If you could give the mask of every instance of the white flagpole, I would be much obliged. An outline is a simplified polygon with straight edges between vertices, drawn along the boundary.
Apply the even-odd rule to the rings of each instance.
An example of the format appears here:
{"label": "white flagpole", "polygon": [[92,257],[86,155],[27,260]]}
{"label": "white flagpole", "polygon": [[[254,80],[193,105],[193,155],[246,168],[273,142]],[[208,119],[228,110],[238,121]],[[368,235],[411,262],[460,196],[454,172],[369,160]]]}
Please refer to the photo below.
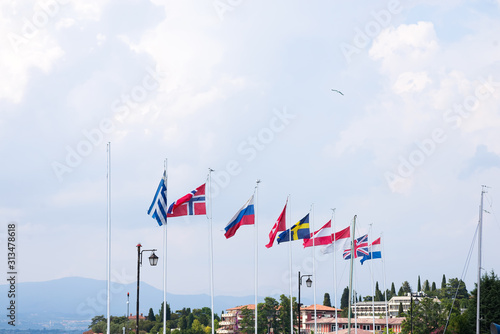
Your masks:
{"label": "white flagpole", "polygon": [[[313,275],[314,279],[313,282],[314,286],[313,290],[314,312],[314,333],[318,333],[317,330],[317,310],[316,303],[317,305],[316,296],[316,282],[317,280],[315,268],[315,239],[313,236]],[[313,233],[317,231],[315,231],[314,222],[314,204],[311,205],[312,227]]]}
{"label": "white flagpole", "polygon": [[351,332],[351,313],[352,291],[353,270],[354,258],[354,241],[356,218],[357,217],[355,214],[353,221],[352,227],[350,232],[351,234],[351,250],[350,267],[349,288],[349,292],[348,313],[348,334],[352,333]]}
{"label": "white flagpole", "polygon": [[[337,301],[337,293],[336,272],[336,259],[335,244],[336,240],[334,238],[333,242],[334,242],[333,248],[334,246],[333,261],[333,267],[334,271],[333,276],[334,286],[334,290],[335,306]],[[336,209],[334,207],[332,210],[332,224],[333,232],[334,236],[336,232],[335,223],[335,213]],[[335,307],[335,325],[336,331],[334,332],[338,333],[337,307],[336,305]]]}
{"label": "white flagpole", "polygon": [[[166,305],[167,307],[166,300],[167,290],[166,286],[167,274],[167,217],[165,217],[165,223],[163,227],[164,230],[163,239],[164,254],[163,259],[163,316],[163,333],[166,334]],[[164,165],[165,177],[165,181],[164,179],[166,189],[167,189],[166,193],[166,197],[168,197],[168,187],[167,180],[168,182],[167,169],[167,159],[165,159]],[[168,205],[168,200],[166,204]]]}
{"label": "white flagpole", "polygon": [[110,175],[111,165],[110,157],[111,159],[110,146],[110,142],[108,142],[107,147],[107,208],[107,334],[110,334],[110,292],[111,260],[111,219],[110,215],[111,207],[111,202],[110,198],[111,194],[111,179]]}
{"label": "white flagpole", "polygon": [[258,282],[258,246],[257,248],[258,242],[258,217],[257,213],[258,195],[258,185],[262,181],[258,180],[256,181],[255,192],[254,212],[255,218],[254,235],[255,239],[254,243],[255,247],[255,299],[255,321],[254,325],[255,329],[255,334],[258,334],[258,326],[257,328],[258,320]]}
{"label": "white flagpole", "polygon": [[385,301],[386,321],[386,333],[389,334],[388,319],[388,314],[387,287],[386,282],[385,263],[384,259],[385,257],[385,251],[383,247],[384,244],[382,242],[383,238],[383,234],[382,232],[380,237],[381,241],[381,245],[383,257],[381,258],[383,265],[384,284],[385,296]]}
{"label": "white flagpole", "polygon": [[208,206],[209,210],[207,212],[207,218],[209,219],[210,237],[210,243],[209,241],[210,249],[210,278],[211,300],[211,333],[214,334],[214,293],[213,270],[213,237],[212,214],[212,206],[211,197],[209,197],[211,193],[211,174],[213,171],[213,169],[209,168],[208,179],[208,191],[206,191],[206,194],[208,202]]}
{"label": "white flagpole", "polygon": [[[372,309],[373,329],[373,333],[375,334],[375,312],[374,301],[375,295],[374,286],[373,267],[372,262],[374,261],[370,261],[370,275],[371,279],[372,295]],[[372,223],[368,225],[370,225],[368,238],[369,252],[371,259],[372,260],[373,260],[372,249],[372,247],[369,242],[371,238],[370,237],[372,234]]]}
{"label": "white flagpole", "polygon": [[[290,300],[290,324],[291,328],[290,330],[290,334],[294,334],[293,327],[293,304],[292,299],[293,301],[292,292],[292,258],[291,245],[291,241],[290,239],[288,243],[289,259],[289,270]],[[286,229],[287,229],[291,228],[291,223],[289,224],[288,225],[287,220],[291,222],[290,217],[291,208],[289,206],[288,208],[288,203],[290,196],[291,195],[288,195],[287,202],[287,207],[288,213],[285,219],[285,225]],[[290,231],[289,233],[289,240],[290,238]],[[300,334],[300,330],[299,329],[299,334]],[[290,227],[287,226],[290,225]]]}

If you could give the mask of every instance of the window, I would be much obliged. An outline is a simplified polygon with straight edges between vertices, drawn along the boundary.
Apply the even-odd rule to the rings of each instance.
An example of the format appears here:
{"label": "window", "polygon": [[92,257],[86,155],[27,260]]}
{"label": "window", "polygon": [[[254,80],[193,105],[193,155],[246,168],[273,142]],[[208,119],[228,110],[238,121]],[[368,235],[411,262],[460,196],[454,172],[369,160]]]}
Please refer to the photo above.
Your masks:
{"label": "window", "polygon": [[370,330],[370,326],[368,325],[363,325],[362,328],[364,330]]}

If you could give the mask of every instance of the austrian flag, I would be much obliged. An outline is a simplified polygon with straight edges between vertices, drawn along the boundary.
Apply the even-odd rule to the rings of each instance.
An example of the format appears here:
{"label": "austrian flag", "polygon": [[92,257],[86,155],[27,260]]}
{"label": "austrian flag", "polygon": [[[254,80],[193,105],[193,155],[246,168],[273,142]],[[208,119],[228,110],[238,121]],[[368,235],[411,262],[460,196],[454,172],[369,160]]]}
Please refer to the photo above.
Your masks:
{"label": "austrian flag", "polygon": [[194,190],[179,199],[171,204],[168,209],[167,217],[176,217],[190,215],[206,215],[206,204],[205,187],[205,183]]}

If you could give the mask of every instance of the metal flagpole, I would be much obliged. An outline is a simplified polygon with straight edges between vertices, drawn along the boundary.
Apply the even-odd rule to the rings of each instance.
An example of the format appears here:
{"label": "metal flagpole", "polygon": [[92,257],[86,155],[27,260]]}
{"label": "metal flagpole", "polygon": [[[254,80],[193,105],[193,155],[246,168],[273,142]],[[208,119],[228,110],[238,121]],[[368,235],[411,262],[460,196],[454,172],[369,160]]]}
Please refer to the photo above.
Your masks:
{"label": "metal flagpole", "polygon": [[[370,263],[370,275],[371,279],[372,295],[372,308],[373,330],[373,334],[375,334],[375,306],[374,301],[375,295],[374,286],[373,269],[373,265],[371,260]],[[370,257],[373,261],[372,248],[372,246],[368,242],[369,247],[369,251]],[[371,222],[369,230],[368,241],[370,240],[370,236],[372,235],[372,224]]]}
{"label": "metal flagpole", "polygon": [[385,261],[384,259],[386,255],[385,256],[384,243],[382,242],[383,238],[383,233],[381,233],[381,238],[380,236],[381,242],[382,251],[383,257],[380,259],[382,259],[383,269],[384,280],[385,300],[386,320],[386,333],[389,334],[388,319],[388,312],[387,293],[386,275],[385,268]]}
{"label": "metal flagpole", "polygon": [[480,207],[479,220],[478,243],[478,270],[477,293],[477,303],[476,308],[477,306],[476,315],[476,333],[479,334],[480,332],[480,288],[481,276],[482,254],[482,229],[483,207],[483,198],[485,191],[486,186],[482,184],[481,198]]}
{"label": "metal flagpole", "polygon": [[209,219],[210,237],[210,243],[209,241],[210,249],[210,277],[211,299],[211,333],[214,334],[214,294],[213,271],[213,237],[212,214],[212,209],[211,196],[210,198],[211,192],[211,174],[213,171],[213,169],[209,168],[208,179],[208,189],[206,192],[208,202],[208,206],[209,210],[207,212],[207,218]]}
{"label": "metal flagpole", "polygon": [[[289,258],[289,271],[290,287],[289,292],[290,290],[290,324],[291,328],[290,330],[290,334],[294,334],[293,327],[293,304],[292,299],[293,301],[292,292],[292,259],[291,244],[291,240],[289,240],[288,244]],[[291,222],[289,228],[286,220],[290,221],[290,214],[291,208],[287,206],[288,212],[287,216],[285,218],[285,223],[286,229],[292,228],[291,227]],[[287,200],[287,205],[289,200],[290,196],[291,195],[288,195]],[[289,233],[289,239],[290,239],[290,235],[291,230]],[[299,334],[300,334],[300,330],[299,329]]]}
{"label": "metal flagpole", "polygon": [[110,147],[110,142],[108,142],[107,147],[107,208],[107,334],[110,334],[110,284],[111,268],[110,270],[111,264],[111,216],[110,218],[111,203],[110,199],[111,193],[111,181],[110,172],[111,168],[110,153],[111,148]]}
{"label": "metal flagpole", "polygon": [[[317,330],[317,310],[316,303],[317,305],[316,296],[316,282],[317,280],[315,268],[315,239],[313,236],[313,251],[312,249],[313,255],[313,275],[314,279],[313,282],[314,286],[313,290],[314,312],[314,333],[318,333]],[[313,233],[315,232],[314,221],[314,204],[311,204],[312,227]]]}
{"label": "metal flagpole", "polygon": [[254,232],[255,242],[254,240],[255,250],[255,261],[254,259],[255,265],[255,325],[254,323],[255,330],[255,334],[258,334],[258,326],[257,328],[258,320],[258,300],[257,302],[258,294],[258,246],[257,248],[258,242],[258,217],[257,213],[258,195],[258,185],[262,181],[258,180],[256,181],[255,192],[256,198],[254,204],[254,211],[255,217]]}
{"label": "metal flagpole", "polygon": [[351,250],[350,267],[349,288],[349,292],[348,313],[348,334],[352,333],[351,332],[351,311],[352,289],[353,272],[354,256],[354,237],[355,231],[356,217],[357,217],[355,214],[353,221],[351,232]]}
{"label": "metal flagpole", "polygon": [[[167,266],[167,216],[165,216],[165,222],[163,228],[164,228],[163,241],[164,252],[163,261],[163,317],[163,333],[166,334],[166,300],[167,290],[166,286]],[[165,178],[164,182],[167,190],[165,195],[167,200],[168,194],[168,187],[167,180],[168,182],[167,169],[167,164],[168,160],[165,158],[164,165],[164,172]],[[168,205],[168,201],[166,201],[166,205]]]}
{"label": "metal flagpole", "polygon": [[[334,246],[333,261],[334,263],[333,267],[334,271],[333,275],[334,279],[334,292],[335,304],[337,303],[337,293],[336,272],[336,267],[335,248],[335,244],[336,240],[334,238],[333,242],[334,242],[333,248]],[[332,208],[332,221],[333,235],[335,236],[336,231],[335,224],[335,214],[336,208]],[[338,328],[337,311],[337,307],[335,306],[335,323],[336,333],[338,333]]]}

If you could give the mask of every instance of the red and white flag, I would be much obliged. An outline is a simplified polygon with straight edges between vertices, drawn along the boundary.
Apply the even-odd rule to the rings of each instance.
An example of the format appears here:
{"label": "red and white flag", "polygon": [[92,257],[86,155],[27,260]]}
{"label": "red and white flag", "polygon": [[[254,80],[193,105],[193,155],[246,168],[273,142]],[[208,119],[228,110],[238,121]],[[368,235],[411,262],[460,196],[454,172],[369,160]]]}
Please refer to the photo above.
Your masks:
{"label": "red and white flag", "polygon": [[286,213],[287,201],[285,205],[285,206],[276,222],[272,228],[269,234],[270,241],[269,242],[266,246],[266,248],[268,248],[272,247],[275,239],[278,232],[286,231]]}
{"label": "red and white flag", "polygon": [[331,234],[331,240],[332,240],[331,244],[330,244],[326,246],[321,249],[322,253],[325,254],[335,252],[339,250],[343,245],[342,241],[350,238],[350,226],[348,226],[348,227],[340,231]]}
{"label": "red and white flag", "polygon": [[190,215],[206,215],[206,206],[205,187],[205,183],[197,188],[174,202],[169,206],[168,210],[167,217],[174,217]]}
{"label": "red and white flag", "polygon": [[307,239],[304,239],[303,245],[305,249],[305,247],[309,247],[323,245],[327,245],[332,243],[331,224],[331,220],[325,224],[325,225],[315,232],[311,234],[311,238]]}

